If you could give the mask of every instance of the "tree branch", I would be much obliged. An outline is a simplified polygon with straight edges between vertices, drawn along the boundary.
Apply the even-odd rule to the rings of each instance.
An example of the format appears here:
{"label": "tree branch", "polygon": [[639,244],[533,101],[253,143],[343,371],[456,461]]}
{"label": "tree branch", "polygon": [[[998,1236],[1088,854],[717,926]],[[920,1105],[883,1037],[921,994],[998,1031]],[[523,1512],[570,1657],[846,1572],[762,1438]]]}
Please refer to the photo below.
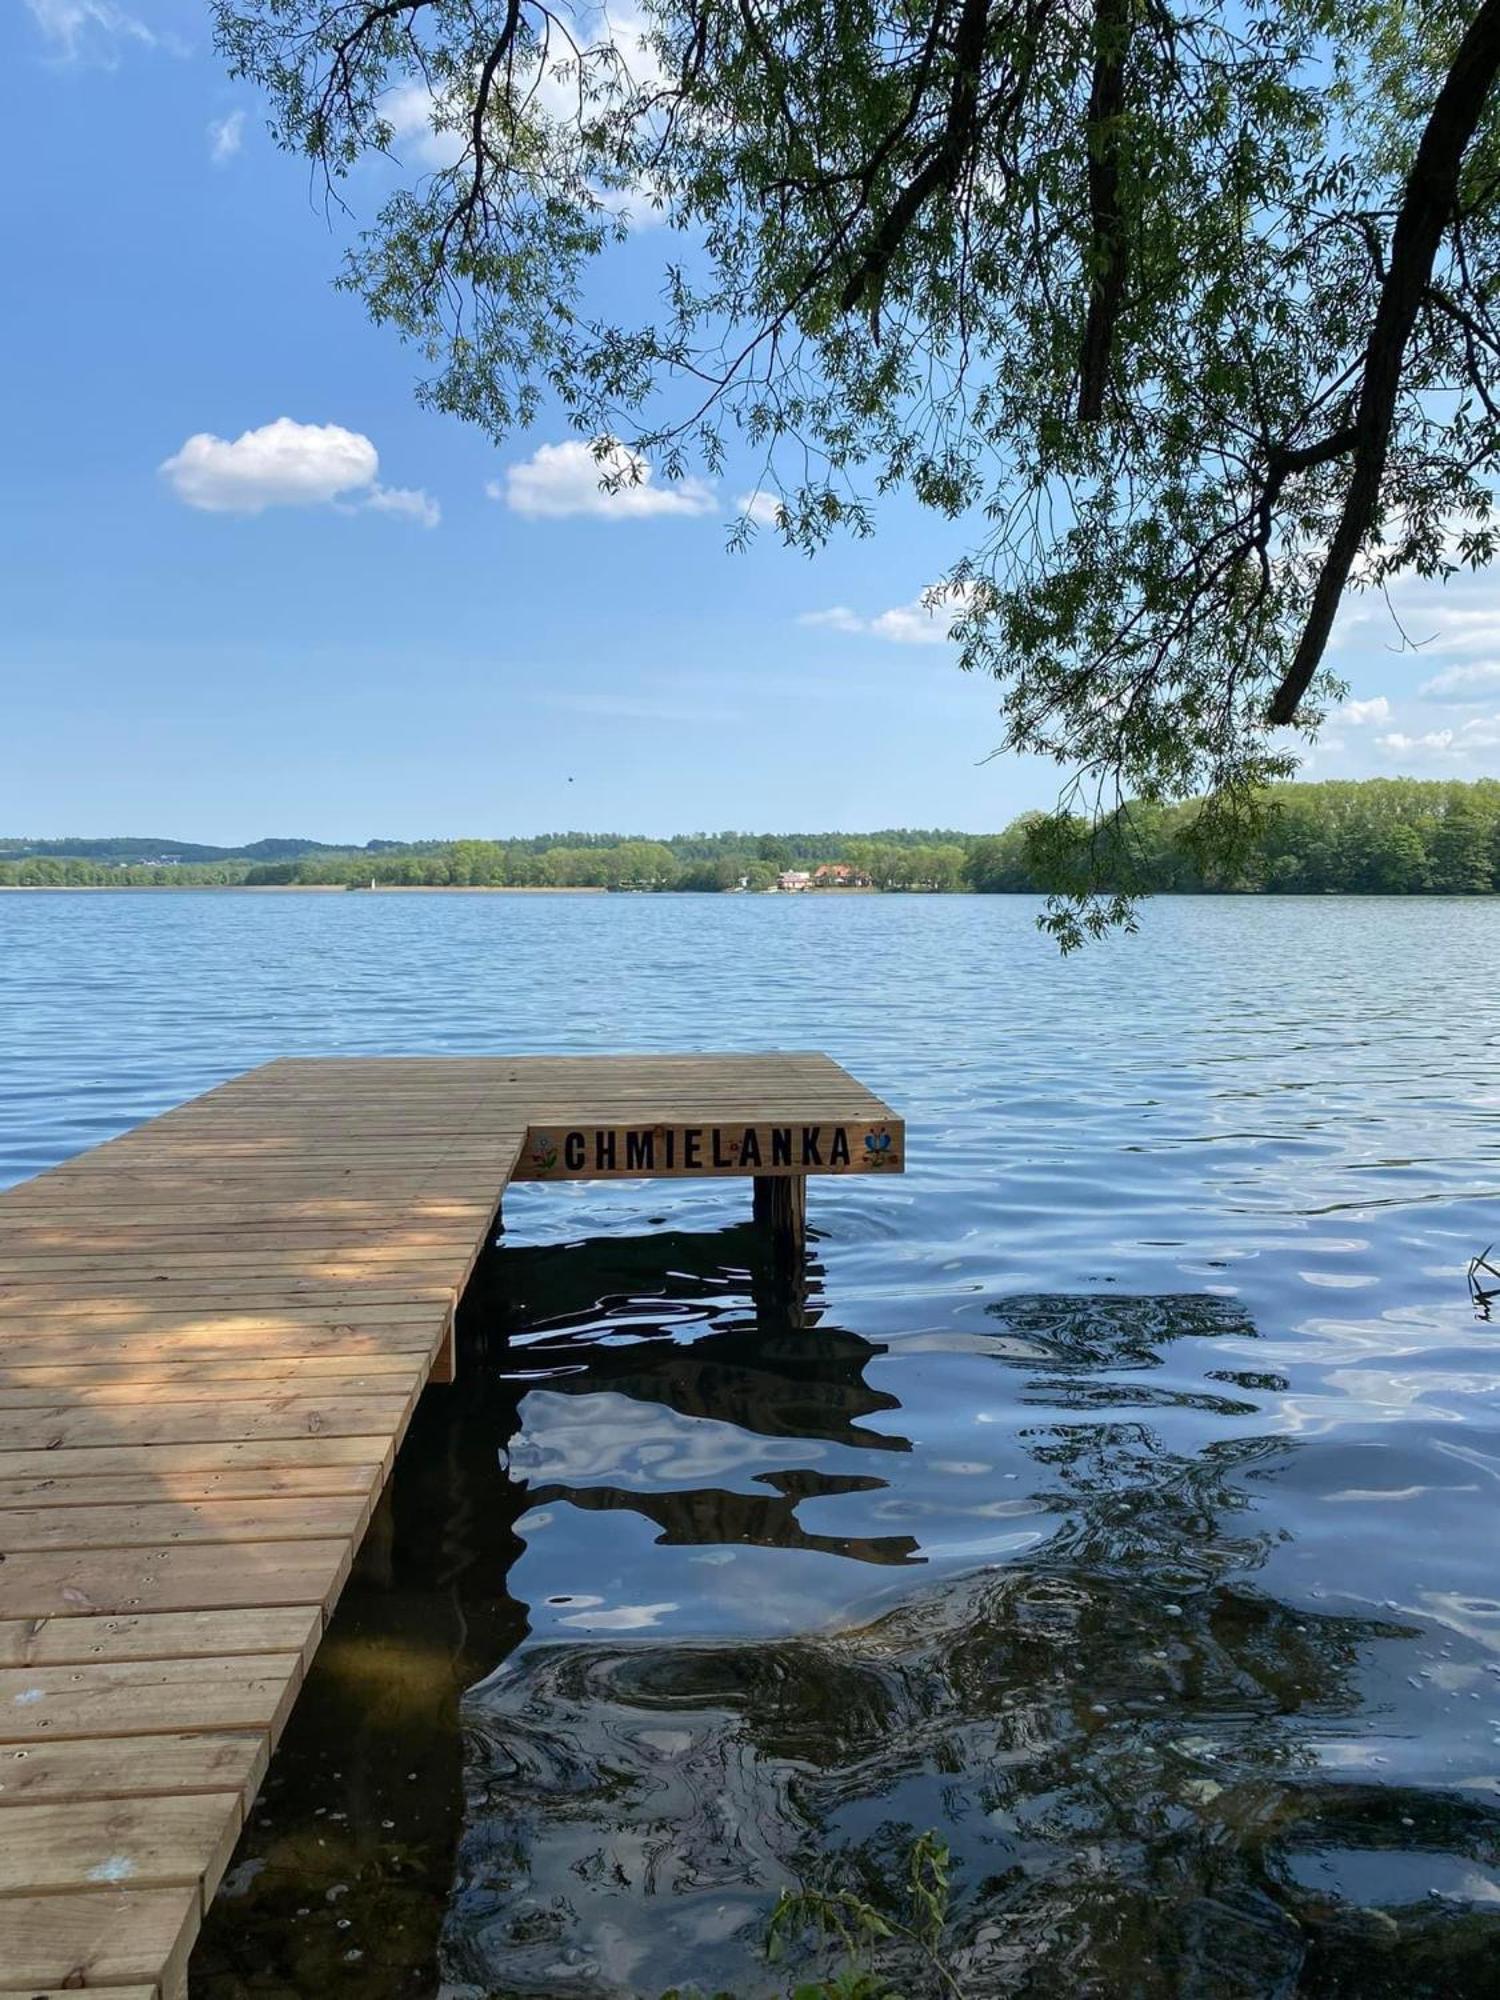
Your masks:
{"label": "tree branch", "polygon": [[1081,348],[1078,414],[1079,422],[1096,422],[1102,417],[1118,318],[1124,295],[1128,257],[1119,197],[1122,121],[1125,104],[1125,70],[1131,30],[1131,0],[1095,0],[1094,19],[1095,56],[1087,125],[1088,183],[1091,235],[1089,304]]}
{"label": "tree branch", "polygon": [[989,0],[964,0],[953,43],[954,75],[942,137],[887,212],[846,283],[839,303],[844,312],[852,311],[873,289],[876,305],[884,275],[914,219],[932,194],[955,186],[976,133],[978,105],[988,23]]}
{"label": "tree branch", "polygon": [[1463,36],[1421,138],[1407,181],[1392,237],[1391,254],[1368,343],[1355,425],[1357,436],[1343,509],[1323,564],[1293,662],[1269,704],[1267,719],[1274,724],[1290,723],[1320,664],[1353,563],[1368,533],[1377,510],[1408,340],[1431,282],[1434,259],[1444,231],[1455,215],[1463,156],[1479,122],[1500,67],[1500,0],[1484,0]]}

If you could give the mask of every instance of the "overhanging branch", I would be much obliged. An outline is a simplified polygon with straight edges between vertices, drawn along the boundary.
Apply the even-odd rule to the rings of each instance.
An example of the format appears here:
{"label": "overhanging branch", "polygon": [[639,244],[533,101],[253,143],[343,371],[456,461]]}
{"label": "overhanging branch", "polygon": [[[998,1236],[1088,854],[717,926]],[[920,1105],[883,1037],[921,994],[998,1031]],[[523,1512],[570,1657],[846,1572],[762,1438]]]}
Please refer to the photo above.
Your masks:
{"label": "overhanging branch", "polygon": [[1079,422],[1096,422],[1102,417],[1118,318],[1124,295],[1127,271],[1127,247],[1119,194],[1126,71],[1132,13],[1131,0],[1095,0],[1094,21],[1095,55],[1087,124],[1089,210],[1090,214],[1089,302],[1081,348],[1078,411]]}
{"label": "overhanging branch", "polygon": [[1442,236],[1455,215],[1462,162],[1500,70],[1500,0],[1484,0],[1464,35],[1421,138],[1406,184],[1392,237],[1391,253],[1367,346],[1356,418],[1353,457],[1343,508],[1315,586],[1312,601],[1292,665],[1271,699],[1266,717],[1273,724],[1290,724],[1320,664],[1351,569],[1376,516],[1408,340],[1431,283],[1434,261]]}

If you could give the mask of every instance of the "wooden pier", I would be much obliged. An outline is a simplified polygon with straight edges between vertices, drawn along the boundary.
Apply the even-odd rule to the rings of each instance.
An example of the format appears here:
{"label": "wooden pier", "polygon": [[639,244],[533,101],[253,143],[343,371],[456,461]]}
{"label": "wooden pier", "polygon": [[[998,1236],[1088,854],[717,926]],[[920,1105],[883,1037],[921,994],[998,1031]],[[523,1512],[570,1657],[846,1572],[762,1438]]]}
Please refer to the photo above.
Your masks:
{"label": "wooden pier", "polygon": [[288,1060],[266,1065],[0,1195],[0,1999],[106,1988],[119,2000],[181,2000],[189,1953],[425,1385],[453,1379],[453,1313],[511,1181],[694,1175],[753,1177],[756,1212],[799,1257],[807,1175],[902,1171],[902,1121],[826,1056],[778,1055]]}

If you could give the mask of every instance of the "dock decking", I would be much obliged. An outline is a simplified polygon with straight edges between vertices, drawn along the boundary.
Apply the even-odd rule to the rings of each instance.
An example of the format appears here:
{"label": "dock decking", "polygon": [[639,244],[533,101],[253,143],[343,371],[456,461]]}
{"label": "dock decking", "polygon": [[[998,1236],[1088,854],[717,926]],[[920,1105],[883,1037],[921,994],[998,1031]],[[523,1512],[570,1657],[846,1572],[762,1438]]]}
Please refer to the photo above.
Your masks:
{"label": "dock decking", "polygon": [[902,1170],[902,1121],[830,1059],[814,1054],[576,1058],[349,1058],[272,1062],[0,1195],[0,1996],[108,1988],[118,2000],[180,2000],[189,1952],[426,1384],[451,1379],[453,1313],[510,1181],[704,1174],[755,1177],[757,1213],[795,1230],[804,1175]]}

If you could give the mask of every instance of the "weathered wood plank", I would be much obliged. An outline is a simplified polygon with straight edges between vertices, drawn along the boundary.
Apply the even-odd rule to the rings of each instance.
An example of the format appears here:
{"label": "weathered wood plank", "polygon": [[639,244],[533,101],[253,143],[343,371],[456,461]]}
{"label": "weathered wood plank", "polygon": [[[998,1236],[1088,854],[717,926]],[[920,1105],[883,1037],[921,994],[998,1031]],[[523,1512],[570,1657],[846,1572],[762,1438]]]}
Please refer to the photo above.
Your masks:
{"label": "weathered wood plank", "polygon": [[382,1479],[377,1462],[315,1466],[218,1468],[194,1472],[121,1472],[69,1477],[53,1472],[37,1477],[14,1479],[0,1477],[0,1545],[4,1542],[3,1510],[44,1507],[48,1509],[179,1502],[189,1504],[214,1500],[295,1499],[354,1496],[373,1501]]}
{"label": "weathered wood plank", "polygon": [[45,1446],[15,1450],[0,1457],[0,1476],[8,1478],[44,1477],[78,1479],[105,1476],[259,1468],[271,1469],[378,1462],[386,1473],[394,1454],[394,1440],[390,1434],[362,1434],[346,1436],[270,1437],[224,1443],[215,1439],[191,1444],[144,1444],[54,1449]]}
{"label": "weathered wood plank", "polygon": [[13,1554],[0,1567],[0,1619],[240,1608],[264,1605],[331,1604],[353,1561],[351,1543],[341,1540],[240,1543],[231,1562],[217,1545],[183,1545],[107,1551],[86,1550]]}
{"label": "weathered wood plank", "polygon": [[264,1356],[234,1352],[226,1356],[163,1357],[135,1362],[93,1361],[87,1356],[64,1363],[11,1363],[8,1349],[0,1346],[0,1396],[22,1389],[44,1397],[48,1389],[87,1390],[91,1397],[112,1391],[192,1383],[210,1385],[216,1394],[236,1394],[222,1385],[243,1380],[271,1385],[316,1378],[319,1391],[347,1393],[347,1385],[381,1377],[416,1377],[421,1367],[412,1350],[349,1356],[342,1353],[269,1355]]}
{"label": "weathered wood plank", "polygon": [[279,1734],[302,1676],[301,1654],[153,1661],[100,1661],[62,1666],[34,1665],[0,1670],[0,1743],[58,1742],[68,1738],[171,1735],[201,1731]]}
{"label": "weathered wood plank", "polygon": [[0,1898],[0,1962],[14,1990],[31,1995],[48,1987],[74,1993],[77,1989],[139,1987],[174,1998],[183,1990],[187,1961],[200,1922],[201,1898],[197,1888],[179,1887],[160,1891],[107,1889]]}
{"label": "weathered wood plank", "polygon": [[[401,1426],[413,1399],[407,1395],[332,1397],[276,1391],[265,1396],[205,1403],[140,1405],[61,1405],[20,1411],[0,1409],[0,1454],[41,1446],[51,1452],[66,1447],[237,1441],[256,1439],[347,1436],[393,1432]],[[0,1474],[7,1470],[0,1456]]]}
{"label": "weathered wood plank", "polygon": [[[169,1795],[236,1793],[247,1803],[263,1778],[270,1756],[269,1734],[254,1731],[231,1733],[206,1731],[194,1734],[104,1737],[0,1745],[0,1810],[14,1805]],[[0,1843],[22,1837],[0,1816]]]}
{"label": "weathered wood plank", "polygon": [[243,1801],[237,1788],[229,1792],[57,1802],[18,1803],[0,1819],[0,1899],[17,1894],[89,1889],[112,1884],[153,1890],[180,1885],[201,1888],[205,1909],[231,1853],[242,1823]]}
{"label": "weathered wood plank", "polygon": [[277,1499],[263,1497],[186,1503],[167,1501],[119,1505],[104,1504],[12,1509],[0,1513],[0,1557],[9,1562],[17,1552],[86,1549],[163,1548],[178,1545],[360,1538],[369,1518],[370,1500],[361,1496]]}
{"label": "weathered wood plank", "polygon": [[16,1620],[0,1623],[0,1667],[55,1666],[103,1661],[117,1665],[164,1660],[180,1662],[197,1657],[218,1658],[262,1654],[297,1654],[309,1665],[323,1628],[322,1607],[259,1607],[182,1613],[134,1613]]}
{"label": "weathered wood plank", "polygon": [[242,1370],[216,1379],[167,1369],[91,1380],[91,1371],[77,1371],[67,1378],[40,1385],[0,1377],[0,1411],[86,1406],[96,1409],[144,1404],[199,1403],[251,1399],[259,1393],[284,1394],[299,1391],[315,1395],[320,1401],[331,1396],[356,1396],[363,1399],[386,1394],[416,1394],[424,1384],[426,1368],[408,1361],[401,1365],[356,1374],[326,1371],[311,1377],[304,1372]]}
{"label": "weathered wood plank", "polygon": [[[65,1991],[53,1987],[39,1988],[32,1984],[20,1989],[0,1985],[0,2000],[76,2000],[76,1988]],[[124,1986],[113,1984],[108,1989],[109,2000],[161,2000],[160,1989],[155,1986],[132,1985]]]}

